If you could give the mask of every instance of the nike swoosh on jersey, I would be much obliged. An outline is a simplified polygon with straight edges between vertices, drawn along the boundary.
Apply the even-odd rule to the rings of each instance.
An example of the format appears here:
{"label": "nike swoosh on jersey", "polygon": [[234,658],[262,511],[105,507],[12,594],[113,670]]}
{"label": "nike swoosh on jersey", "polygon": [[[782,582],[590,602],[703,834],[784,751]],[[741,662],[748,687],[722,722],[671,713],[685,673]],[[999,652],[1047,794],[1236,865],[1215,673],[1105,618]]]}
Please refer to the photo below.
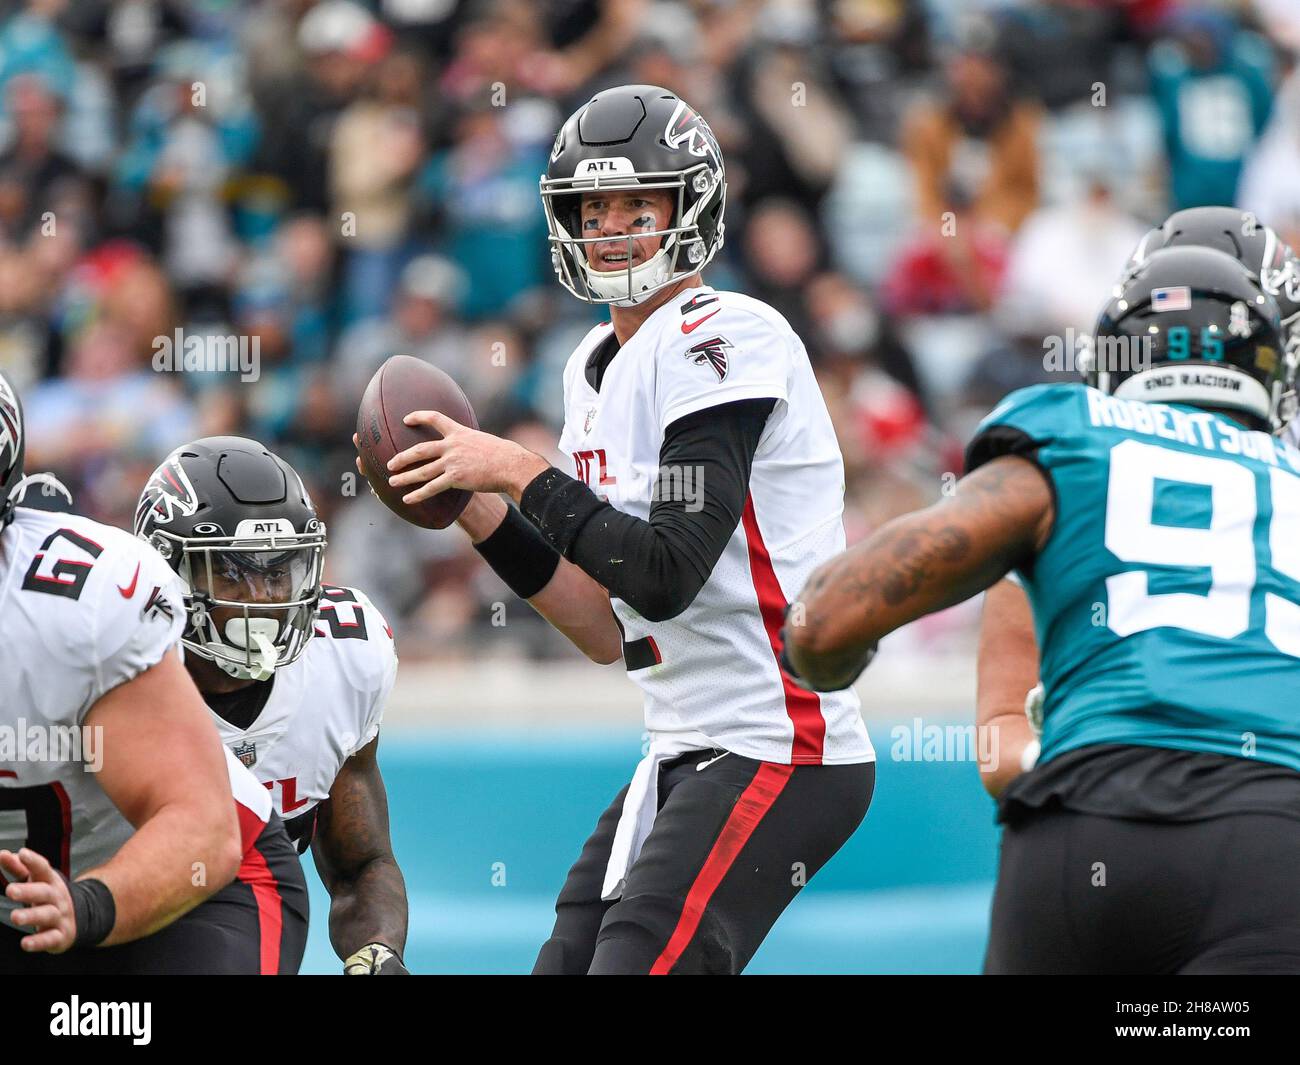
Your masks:
{"label": "nike swoosh on jersey", "polygon": [[118,586],[119,593],[125,598],[129,599],[133,597],[137,586],[141,563],[138,562],[131,582],[126,587]]}
{"label": "nike swoosh on jersey", "polygon": [[692,323],[682,323],[681,327],[683,334],[688,334],[720,311],[722,308],[718,308],[703,317]]}

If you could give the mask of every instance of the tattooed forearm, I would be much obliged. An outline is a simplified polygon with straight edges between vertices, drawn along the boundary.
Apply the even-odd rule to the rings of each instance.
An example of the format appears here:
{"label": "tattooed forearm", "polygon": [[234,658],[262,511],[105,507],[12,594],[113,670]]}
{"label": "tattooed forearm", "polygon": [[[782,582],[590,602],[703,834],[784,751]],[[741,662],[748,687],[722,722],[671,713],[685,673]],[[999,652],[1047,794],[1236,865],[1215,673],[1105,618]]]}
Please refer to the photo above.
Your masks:
{"label": "tattooed forearm", "polygon": [[906,532],[892,547],[890,555],[896,571],[885,576],[881,586],[881,593],[885,602],[892,606],[900,605],[921,589],[936,563],[949,565],[961,562],[970,553],[971,543],[970,536],[963,529],[950,525],[931,532],[927,530]]}
{"label": "tattooed forearm", "polygon": [[959,565],[972,551],[971,535],[963,528],[948,524],[934,529],[909,525],[887,526],[870,542],[871,550],[863,555],[856,551],[848,552],[819,569],[800,598],[805,604],[815,602],[828,583],[841,583],[845,597],[864,603],[877,596],[885,604],[892,607],[901,606],[923,589],[937,567]]}
{"label": "tattooed forearm", "polygon": [[928,509],[894,520],[874,535],[816,570],[791,612],[795,622],[787,625],[788,659],[811,682],[836,680],[881,637],[918,617],[961,601],[990,585],[1040,545],[1051,525],[1053,507],[1050,490],[1042,474],[1023,458],[997,459],[962,481],[957,494]]}

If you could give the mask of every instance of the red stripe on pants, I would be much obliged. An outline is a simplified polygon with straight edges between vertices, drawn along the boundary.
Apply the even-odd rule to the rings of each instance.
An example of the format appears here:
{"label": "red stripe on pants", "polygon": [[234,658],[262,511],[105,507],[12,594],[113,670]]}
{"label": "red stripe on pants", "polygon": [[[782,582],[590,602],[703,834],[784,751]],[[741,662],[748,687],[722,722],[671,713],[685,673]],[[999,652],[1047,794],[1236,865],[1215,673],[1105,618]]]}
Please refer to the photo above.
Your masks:
{"label": "red stripe on pants", "polygon": [[253,893],[258,910],[260,975],[278,975],[280,962],[280,948],[283,922],[281,897],[277,879],[255,843],[265,825],[257,815],[237,801],[241,833],[245,846],[245,852],[237,874],[237,880],[249,886]]}
{"label": "red stripe on pants", "polygon": [[781,633],[787,604],[757,523],[752,496],[747,494],[742,519],[747,541],[751,574],[764,626],[783,686],[787,713],[795,727],[790,760],[795,764],[821,764],[823,759],[825,732],[825,720],[821,712],[821,703],[818,695],[798,686],[779,668],[779,656],[782,648]]}
{"label": "red stripe on pants", "polygon": [[651,968],[650,975],[667,975],[678,961],[697,931],[707,905],[741,851],[783,790],[794,770],[794,765],[763,762],[749,785],[739,798],[687,894],[679,920],[666,946]]}

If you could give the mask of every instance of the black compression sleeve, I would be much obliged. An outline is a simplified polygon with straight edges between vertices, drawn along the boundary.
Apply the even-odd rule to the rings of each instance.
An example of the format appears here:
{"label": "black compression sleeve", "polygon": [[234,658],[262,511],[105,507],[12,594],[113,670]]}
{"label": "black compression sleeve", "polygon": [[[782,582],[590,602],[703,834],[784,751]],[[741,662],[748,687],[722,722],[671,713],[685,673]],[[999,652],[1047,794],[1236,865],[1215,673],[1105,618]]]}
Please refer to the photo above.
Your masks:
{"label": "black compression sleeve", "polygon": [[587,486],[552,467],[526,486],[520,508],[555,548],[650,621],[668,620],[687,608],[703,586],[741,519],[754,455],[775,399],[755,399],[723,404],[681,418],[667,427],[660,454],[660,479],[647,521],[622,513],[597,497]]}
{"label": "black compression sleeve", "polygon": [[524,519],[516,508],[507,504],[507,514],[495,531],[475,546],[477,551],[497,574],[520,598],[528,599],[540,592],[551,580],[560,560],[559,554],[531,523]]}

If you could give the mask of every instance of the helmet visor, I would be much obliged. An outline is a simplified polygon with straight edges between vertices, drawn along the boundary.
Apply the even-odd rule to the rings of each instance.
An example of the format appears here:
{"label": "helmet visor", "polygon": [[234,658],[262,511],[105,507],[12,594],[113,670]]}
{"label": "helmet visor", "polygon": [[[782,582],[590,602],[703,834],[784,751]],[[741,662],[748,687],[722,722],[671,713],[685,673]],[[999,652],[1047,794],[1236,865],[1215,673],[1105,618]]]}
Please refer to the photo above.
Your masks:
{"label": "helmet visor", "polygon": [[251,670],[265,650],[250,634],[258,632],[275,651],[274,668],[287,665],[301,655],[312,632],[312,620],[321,594],[325,533],[321,531],[261,538],[178,538],[181,555],[178,572],[188,587],[191,619],[185,642],[202,657]]}
{"label": "helmet visor", "polygon": [[275,606],[295,605],[306,600],[310,594],[314,571],[314,553],[310,544],[285,550],[279,549],[234,548],[226,550],[201,549],[187,552],[191,557],[201,559],[201,564],[192,568],[192,589],[207,593],[214,604],[226,605]]}

